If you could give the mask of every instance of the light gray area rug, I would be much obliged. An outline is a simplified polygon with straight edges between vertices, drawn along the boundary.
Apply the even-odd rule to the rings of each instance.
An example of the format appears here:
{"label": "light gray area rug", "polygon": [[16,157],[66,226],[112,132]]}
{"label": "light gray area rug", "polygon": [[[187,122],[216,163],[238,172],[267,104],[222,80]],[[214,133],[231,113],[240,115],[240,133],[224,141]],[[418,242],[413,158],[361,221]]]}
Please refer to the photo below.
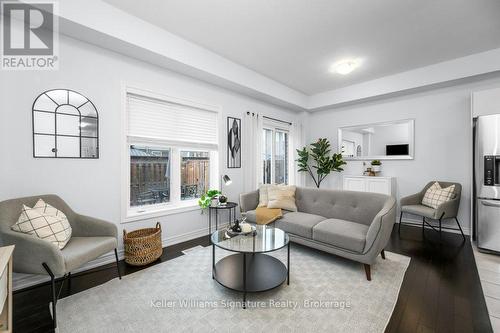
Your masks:
{"label": "light gray area rug", "polygon": [[[367,281],[361,264],[321,252],[292,244],[291,251],[291,270],[290,285],[285,284],[273,290],[263,293],[249,294],[247,309],[241,309],[241,293],[231,291],[221,286],[211,278],[211,247],[196,249],[183,256],[124,277],[60,300],[57,305],[59,332],[109,332],[313,332],[383,332],[393,311],[410,258],[387,252],[385,261],[379,257],[372,269],[372,282]],[[286,263],[286,248],[272,254]],[[216,248],[216,259],[231,253]]]}

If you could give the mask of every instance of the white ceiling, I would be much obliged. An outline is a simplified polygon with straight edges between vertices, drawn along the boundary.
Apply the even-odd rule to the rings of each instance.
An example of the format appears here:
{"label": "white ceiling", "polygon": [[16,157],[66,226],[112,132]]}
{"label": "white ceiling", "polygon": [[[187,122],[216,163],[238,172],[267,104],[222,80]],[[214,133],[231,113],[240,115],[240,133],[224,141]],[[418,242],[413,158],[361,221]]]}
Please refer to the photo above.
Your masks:
{"label": "white ceiling", "polygon": [[[199,0],[103,0],[112,5],[195,43],[279,82],[309,95],[331,90],[432,64],[500,47],[500,0],[362,0],[353,1],[341,0]],[[329,73],[328,69],[331,64],[348,57],[363,58],[362,66],[348,76]]]}

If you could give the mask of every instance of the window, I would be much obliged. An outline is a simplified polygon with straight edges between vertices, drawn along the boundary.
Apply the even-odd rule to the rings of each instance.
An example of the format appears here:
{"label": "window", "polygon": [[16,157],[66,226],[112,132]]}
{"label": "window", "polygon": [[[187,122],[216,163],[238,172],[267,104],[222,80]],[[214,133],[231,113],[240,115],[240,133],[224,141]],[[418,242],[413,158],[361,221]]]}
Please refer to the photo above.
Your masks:
{"label": "window", "polygon": [[187,207],[197,207],[197,200],[210,188],[218,188],[218,145],[217,126],[218,114],[216,108],[158,95],[133,89],[127,92],[127,140],[128,160],[127,209],[126,216],[133,220],[135,216],[151,213],[161,215],[161,211]]}
{"label": "window", "polygon": [[210,180],[210,161],[209,152],[189,151],[181,151],[181,200],[184,200],[200,198],[209,188]]}
{"label": "window", "polygon": [[274,165],[274,183],[279,184],[288,184],[288,132],[276,130],[274,134],[275,136],[275,142]]}
{"label": "window", "polygon": [[274,183],[277,184],[288,184],[289,178],[289,130],[284,128],[272,126],[272,124],[264,125],[263,134],[262,160],[263,174],[262,182],[266,184]]}
{"label": "window", "polygon": [[170,149],[145,147],[130,145],[130,206],[141,206],[168,202],[170,198]]}

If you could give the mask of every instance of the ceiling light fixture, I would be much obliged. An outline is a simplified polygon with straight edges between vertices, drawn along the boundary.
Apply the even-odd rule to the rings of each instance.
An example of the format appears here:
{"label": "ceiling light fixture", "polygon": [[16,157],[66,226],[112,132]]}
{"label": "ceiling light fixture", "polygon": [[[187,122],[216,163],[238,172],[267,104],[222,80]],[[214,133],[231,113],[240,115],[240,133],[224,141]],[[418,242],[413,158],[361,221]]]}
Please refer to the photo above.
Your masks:
{"label": "ceiling light fixture", "polygon": [[346,75],[350,73],[354,70],[360,65],[360,61],[357,59],[351,59],[347,60],[344,60],[336,63],[331,67],[331,71],[342,75]]}

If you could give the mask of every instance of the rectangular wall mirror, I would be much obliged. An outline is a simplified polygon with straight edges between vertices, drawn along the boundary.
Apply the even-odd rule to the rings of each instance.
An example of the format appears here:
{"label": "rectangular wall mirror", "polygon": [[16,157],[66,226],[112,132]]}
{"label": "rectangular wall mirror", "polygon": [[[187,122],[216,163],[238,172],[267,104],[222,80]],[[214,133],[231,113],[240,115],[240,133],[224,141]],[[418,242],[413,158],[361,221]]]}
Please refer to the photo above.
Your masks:
{"label": "rectangular wall mirror", "polygon": [[397,159],[414,159],[414,119],[407,119],[388,122],[359,125],[339,128],[338,135],[339,150],[345,160],[369,160],[378,159],[382,160]]}

